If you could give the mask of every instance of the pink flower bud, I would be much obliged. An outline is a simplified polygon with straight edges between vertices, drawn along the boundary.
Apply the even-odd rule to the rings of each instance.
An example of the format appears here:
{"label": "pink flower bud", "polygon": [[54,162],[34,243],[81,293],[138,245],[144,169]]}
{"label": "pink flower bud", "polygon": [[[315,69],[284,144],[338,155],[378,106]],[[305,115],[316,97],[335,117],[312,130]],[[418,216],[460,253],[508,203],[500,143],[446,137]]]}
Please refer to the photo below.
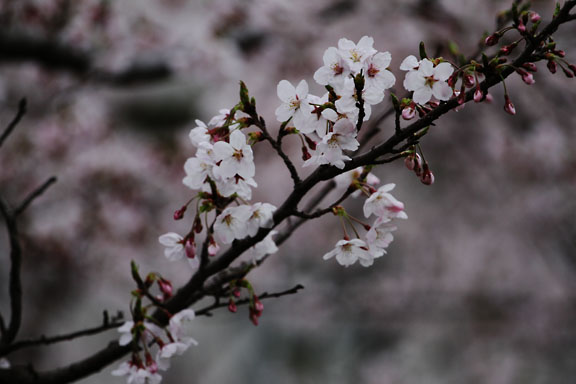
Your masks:
{"label": "pink flower bud", "polygon": [[524,33],[526,32],[526,27],[521,19],[520,21],[519,19],[519,22],[517,26],[518,27],[516,27],[519,32]]}
{"label": "pink flower bud", "polygon": [[554,53],[558,56],[562,58],[566,57],[565,56],[565,51],[561,50],[555,50]]}
{"label": "pink flower bud", "polygon": [[474,76],[473,76],[470,74],[465,74],[463,77],[463,81],[465,85],[467,88],[471,88],[475,85],[475,81]]}
{"label": "pink flower bud", "polygon": [[241,294],[241,292],[239,288],[235,288],[232,292],[233,295],[237,298],[239,298]]}
{"label": "pink flower bud", "polygon": [[305,161],[311,158],[311,154],[309,153],[308,149],[304,144],[301,149],[302,151],[302,160]]}
{"label": "pink flower bud", "polygon": [[415,109],[411,107],[407,107],[402,110],[402,118],[405,120],[410,120],[414,118],[415,116]]}
{"label": "pink flower bud", "polygon": [[416,175],[416,176],[420,177],[422,173],[422,162],[421,158],[417,153],[416,155],[416,159],[413,171]]}
{"label": "pink flower bud", "polygon": [[174,220],[181,220],[184,216],[185,211],[187,210],[187,206],[182,206],[180,209],[175,211],[174,214]]}
{"label": "pink flower bud", "polygon": [[162,278],[157,281],[157,282],[160,289],[164,296],[164,300],[169,299],[173,294],[173,287],[170,281]]}
{"label": "pink flower bud", "polygon": [[492,103],[493,101],[493,96],[489,93],[487,93],[485,97],[485,102],[488,103]]}
{"label": "pink flower bud", "polygon": [[524,65],[521,66],[529,71],[533,72],[537,72],[537,68],[535,64],[535,63],[530,62],[522,64]]}
{"label": "pink flower bud", "polygon": [[570,64],[569,63],[568,67],[572,72],[576,77],[576,65]]}
{"label": "pink flower bud", "polygon": [[264,307],[261,301],[256,298],[256,296],[255,295],[255,300],[254,305],[255,311],[259,313],[260,315],[263,311]]}
{"label": "pink flower bud", "polygon": [[250,311],[249,317],[252,323],[256,326],[258,326],[259,321],[258,316],[254,312]]}
{"label": "pink flower bud", "polygon": [[217,244],[212,236],[211,235],[209,241],[208,252],[209,256],[213,257],[214,256],[217,254],[220,248],[218,244]]}
{"label": "pink flower bud", "polygon": [[507,95],[505,97],[505,101],[504,110],[508,113],[512,115],[515,115],[516,113],[515,107],[514,106]]}
{"label": "pink flower bud", "polygon": [[192,259],[196,256],[195,243],[193,239],[192,238],[188,238],[186,241],[185,246],[185,251],[187,258]]}
{"label": "pink flower bud", "polygon": [[201,233],[203,228],[202,221],[199,215],[197,215],[194,221],[193,225],[193,229],[195,233]]}
{"label": "pink flower bud", "polygon": [[522,75],[522,79],[527,85],[531,85],[535,83],[535,81],[532,74],[530,73],[526,73]]}
{"label": "pink flower bud", "polygon": [[425,168],[420,178],[421,182],[426,185],[431,185],[434,183],[435,177],[434,179],[434,174],[430,171],[426,163],[424,167]]}
{"label": "pink flower bud", "polygon": [[154,374],[155,373],[158,371],[158,367],[157,364],[148,351],[146,354],[146,365],[148,368],[147,370],[152,373]]}
{"label": "pink flower bud", "polygon": [[477,87],[474,93],[474,101],[477,103],[481,102],[484,97],[482,90],[481,91],[480,87]]}
{"label": "pink flower bud", "polygon": [[553,60],[548,60],[547,65],[547,66],[549,70],[552,74],[555,74],[557,70],[557,65],[555,61]]}
{"label": "pink flower bud", "polygon": [[561,67],[565,75],[569,78],[573,78],[574,76],[574,74],[570,71],[562,66]]}
{"label": "pink flower bud", "polygon": [[233,313],[236,313],[237,311],[237,306],[234,300],[232,299],[229,300],[228,310]]}
{"label": "pink flower bud", "polygon": [[416,163],[415,154],[413,153],[405,157],[405,166],[410,170],[414,170]]}
{"label": "pink flower bud", "polygon": [[530,14],[530,19],[532,23],[536,23],[536,22],[540,21],[541,17],[537,12],[533,12],[533,10]]}
{"label": "pink flower bud", "polygon": [[485,45],[488,46],[492,46],[497,44],[499,40],[500,37],[499,34],[494,33],[486,38],[485,41]]}
{"label": "pink flower bud", "polygon": [[308,146],[311,150],[316,150],[316,146],[317,144],[312,139],[305,135],[304,134],[304,138]]}

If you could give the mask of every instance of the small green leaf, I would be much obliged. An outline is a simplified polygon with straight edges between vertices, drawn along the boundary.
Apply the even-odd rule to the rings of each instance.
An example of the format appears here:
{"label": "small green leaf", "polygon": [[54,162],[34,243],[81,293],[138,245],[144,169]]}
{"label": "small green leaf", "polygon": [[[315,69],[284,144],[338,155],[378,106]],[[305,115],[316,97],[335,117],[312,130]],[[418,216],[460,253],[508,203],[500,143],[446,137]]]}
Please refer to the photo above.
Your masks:
{"label": "small green leaf", "polygon": [[425,45],[423,41],[421,41],[419,45],[419,50],[420,58],[423,59],[427,59],[428,57],[427,53],[426,52]]}

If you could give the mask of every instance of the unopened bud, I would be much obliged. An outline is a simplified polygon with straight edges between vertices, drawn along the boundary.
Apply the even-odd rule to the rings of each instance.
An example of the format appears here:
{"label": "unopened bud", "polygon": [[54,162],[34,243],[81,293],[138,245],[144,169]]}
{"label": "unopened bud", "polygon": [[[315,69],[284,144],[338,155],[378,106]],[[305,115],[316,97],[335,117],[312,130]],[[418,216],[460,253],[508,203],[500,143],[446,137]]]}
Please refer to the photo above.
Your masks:
{"label": "unopened bud", "polygon": [[497,44],[499,40],[500,36],[499,34],[495,33],[493,34],[488,36],[485,40],[485,45],[488,46],[492,46]]}
{"label": "unopened bud", "polygon": [[174,220],[181,220],[184,216],[185,211],[187,210],[187,205],[183,206],[179,209],[174,212],[174,217],[173,215]]}
{"label": "unopened bud", "polygon": [[302,152],[302,160],[305,161],[311,158],[311,154],[309,153],[308,149],[304,144],[301,148]]}
{"label": "unopened bud", "polygon": [[193,229],[195,233],[199,233],[202,232],[203,228],[202,221],[199,215],[197,215],[194,221],[193,225]]}
{"label": "unopened bud", "polygon": [[524,33],[526,32],[526,27],[522,20],[519,20],[519,22],[517,26],[518,27],[516,27],[519,32]]}
{"label": "unopened bud", "polygon": [[565,51],[563,50],[555,50],[554,53],[558,56],[562,58],[566,57],[565,56]]}
{"label": "unopened bud", "polygon": [[421,176],[422,172],[422,162],[421,158],[419,154],[415,154],[415,162],[413,170],[415,174],[419,177]]}
{"label": "unopened bud", "polygon": [[414,170],[414,169],[416,165],[416,154],[413,153],[405,157],[405,166],[410,170]]}
{"label": "unopened bud", "polygon": [[237,298],[239,298],[241,295],[241,290],[239,288],[235,288],[232,292],[233,295]]}
{"label": "unopened bud", "polygon": [[230,299],[229,301],[228,310],[233,313],[236,313],[237,311],[237,305],[233,299]]}
{"label": "unopened bud", "polygon": [[164,296],[164,300],[168,299],[168,298],[172,297],[173,293],[173,287],[170,281],[162,278],[157,281],[157,282],[160,289]]}
{"label": "unopened bud", "polygon": [[570,64],[569,63],[568,67],[572,72],[576,77],[576,65]]}
{"label": "unopened bud", "polygon": [[474,93],[474,101],[477,103],[481,102],[484,96],[482,90],[479,88],[481,87],[477,87]]}
{"label": "unopened bud", "polygon": [[304,135],[304,140],[305,138],[306,143],[311,150],[315,150],[316,148],[316,142],[315,142],[310,138],[308,136]]}
{"label": "unopened bud", "polygon": [[426,185],[431,185],[433,184],[435,179],[433,174],[430,170],[427,164],[424,164],[424,168],[421,176],[420,177],[421,182]]}
{"label": "unopened bud", "polygon": [[415,114],[415,109],[411,107],[407,107],[402,110],[402,118],[405,120],[410,120],[414,118],[416,113]]}
{"label": "unopened bud", "polygon": [[152,357],[148,351],[146,354],[146,365],[148,368],[147,370],[151,373],[153,374],[157,372],[158,371],[158,367],[156,362]]}
{"label": "unopened bud", "polygon": [[490,93],[486,93],[485,100],[486,103],[492,103],[493,101],[493,97]]}
{"label": "unopened bud", "polygon": [[515,108],[510,99],[507,94],[505,97],[505,101],[504,110],[508,113],[515,116],[516,112]]}
{"label": "unopened bud", "polygon": [[553,60],[548,60],[547,65],[547,67],[552,74],[555,74],[557,70],[557,65],[555,61]]}
{"label": "unopened bud", "polygon": [[260,315],[263,311],[264,307],[262,302],[255,296],[254,308],[256,312],[258,312]]}
{"label": "unopened bud", "polygon": [[211,234],[209,238],[208,255],[212,257],[216,255],[220,248],[218,244],[215,241],[212,235]]}
{"label": "unopened bud", "polygon": [[567,69],[562,66],[561,67],[566,77],[567,76],[569,78],[573,78],[574,76],[574,75],[571,71]]}
{"label": "unopened bud", "polygon": [[185,243],[185,251],[187,258],[192,259],[196,256],[195,243],[193,239],[191,237],[187,239]]}
{"label": "unopened bud", "polygon": [[536,12],[533,12],[533,10],[530,14],[530,19],[532,23],[535,23],[541,20],[541,16]]}
{"label": "unopened bud", "polygon": [[475,77],[470,74],[465,74],[463,77],[463,81],[466,87],[468,88],[472,88],[475,84]]}
{"label": "unopened bud", "polygon": [[522,79],[527,85],[531,85],[535,83],[535,81],[532,74],[530,73],[524,73],[526,74],[522,75]]}
{"label": "unopened bud", "polygon": [[522,67],[529,71],[533,72],[537,72],[537,68],[535,64],[535,63],[530,62],[522,64]]}

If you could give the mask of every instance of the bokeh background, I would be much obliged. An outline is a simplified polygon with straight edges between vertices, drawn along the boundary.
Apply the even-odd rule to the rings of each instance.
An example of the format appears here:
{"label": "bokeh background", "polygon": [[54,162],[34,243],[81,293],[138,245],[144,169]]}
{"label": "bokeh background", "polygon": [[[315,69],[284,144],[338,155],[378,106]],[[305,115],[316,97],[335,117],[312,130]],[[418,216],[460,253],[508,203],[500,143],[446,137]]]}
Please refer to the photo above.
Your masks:
{"label": "bokeh background", "polygon": [[[60,180],[23,216],[25,305],[22,338],[63,333],[100,324],[103,310],[127,312],[132,284],[129,273],[130,260],[136,260],[144,271],[157,270],[177,284],[185,282],[190,271],[165,261],[156,237],[168,231],[185,232],[189,222],[174,222],[171,215],[191,194],[182,183],[184,160],[195,152],[186,136],[197,118],[207,121],[220,110],[236,104],[239,79],[246,82],[270,128],[275,131],[276,85],[280,79],[307,80],[314,95],[323,91],[312,79],[326,49],[343,36],[355,41],[365,35],[374,36],[376,49],[390,52],[399,94],[404,73],[397,69],[404,56],[417,53],[419,41],[425,41],[430,53],[446,54],[447,41],[456,42],[463,53],[474,53],[483,34],[493,30],[497,13],[510,5],[511,1],[433,0],[319,0],[214,0],[111,1],[89,0],[1,0],[0,5],[0,120],[3,126],[13,117],[19,99],[27,97],[29,113],[0,151],[0,193],[14,205],[51,174]],[[437,180],[431,188],[423,185],[399,161],[376,170],[383,183],[396,182],[395,196],[405,203],[409,219],[401,223],[387,255],[368,269],[358,266],[345,269],[321,258],[341,236],[338,221],[332,216],[304,224],[275,256],[248,277],[258,291],[280,291],[302,283],[306,288],[297,295],[264,302],[265,310],[258,328],[250,324],[246,307],[234,315],[223,309],[196,321],[198,346],[173,361],[173,368],[164,375],[164,383],[423,383],[572,384],[576,375],[576,163],[576,86],[560,72],[552,76],[542,63],[531,87],[514,75],[506,82],[518,113],[513,117],[504,113],[502,87],[493,88],[494,104],[471,104],[442,118],[421,143]],[[54,346],[23,350],[9,357],[13,363],[33,362],[38,369],[49,369],[83,358],[118,336],[111,332]],[[291,181],[283,165],[263,143],[256,146],[258,188],[252,200],[279,204],[290,191]],[[0,230],[0,310],[6,318],[9,312],[7,291],[8,247],[5,229]],[[555,39],[571,61],[576,61],[576,25],[564,25]],[[85,384],[125,382],[108,374],[113,367],[80,382]],[[549,21],[555,2],[535,1],[533,6]],[[291,137],[286,140],[288,151],[299,165],[299,141]],[[380,141],[393,134],[393,121],[381,123]],[[350,201],[347,206],[360,214],[361,202]],[[387,100],[374,109],[377,114],[389,107]]]}

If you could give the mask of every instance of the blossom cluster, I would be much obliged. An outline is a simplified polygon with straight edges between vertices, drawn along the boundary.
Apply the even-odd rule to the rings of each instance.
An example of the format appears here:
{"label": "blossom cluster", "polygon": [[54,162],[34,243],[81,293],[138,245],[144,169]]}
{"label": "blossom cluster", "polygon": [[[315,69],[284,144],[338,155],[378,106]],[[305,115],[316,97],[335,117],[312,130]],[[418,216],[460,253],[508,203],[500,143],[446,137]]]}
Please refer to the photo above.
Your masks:
{"label": "blossom cluster", "polygon": [[[158,384],[163,379],[158,370],[167,370],[170,366],[170,358],[176,355],[182,355],[190,346],[199,344],[190,336],[191,323],[195,316],[194,310],[186,309],[170,317],[169,323],[164,329],[153,323],[146,320],[136,322],[130,321],[125,322],[118,330],[121,335],[119,341],[120,346],[128,345],[132,342],[141,342],[144,350],[144,360],[139,353],[133,353],[130,361],[122,363],[116,370],[112,371],[113,376],[127,376],[127,384]],[[153,343],[158,346],[154,358],[149,346]]]}
{"label": "blossom cluster", "polygon": [[310,95],[307,82],[303,80],[295,87],[285,79],[279,82],[276,92],[282,103],[276,110],[277,120],[281,122],[289,121],[299,133],[306,135],[309,148],[303,147],[305,161],[303,166],[330,164],[342,169],[345,161],[350,159],[343,151],[356,151],[360,145],[357,139],[357,125],[359,119],[368,120],[371,114],[371,106],[380,103],[384,97],[384,92],[395,84],[395,76],[387,69],[391,61],[390,52],[378,52],[373,47],[374,40],[364,35],[357,44],[345,38],[339,39],[338,48],[332,46],[325,51],[323,58],[324,65],[315,72],[314,78],[317,83],[325,86],[329,91],[322,96]]}
{"label": "blossom cluster", "polygon": [[404,211],[404,204],[388,193],[395,188],[395,184],[386,184],[375,190],[374,186],[380,182],[377,177],[369,173],[365,176],[366,182],[362,186],[361,178],[364,170],[360,168],[340,175],[336,180],[337,185],[357,187],[359,191],[370,191],[369,196],[365,201],[363,208],[364,217],[368,218],[374,215],[376,219],[372,225],[363,224],[368,231],[364,240],[358,238],[350,240],[347,235],[336,243],[335,248],[322,257],[326,260],[335,257],[338,263],[346,267],[354,264],[358,261],[362,266],[367,267],[373,265],[375,259],[381,257],[386,253],[386,249],[394,239],[392,232],[398,228],[392,225],[392,219],[407,219],[407,215]]}

